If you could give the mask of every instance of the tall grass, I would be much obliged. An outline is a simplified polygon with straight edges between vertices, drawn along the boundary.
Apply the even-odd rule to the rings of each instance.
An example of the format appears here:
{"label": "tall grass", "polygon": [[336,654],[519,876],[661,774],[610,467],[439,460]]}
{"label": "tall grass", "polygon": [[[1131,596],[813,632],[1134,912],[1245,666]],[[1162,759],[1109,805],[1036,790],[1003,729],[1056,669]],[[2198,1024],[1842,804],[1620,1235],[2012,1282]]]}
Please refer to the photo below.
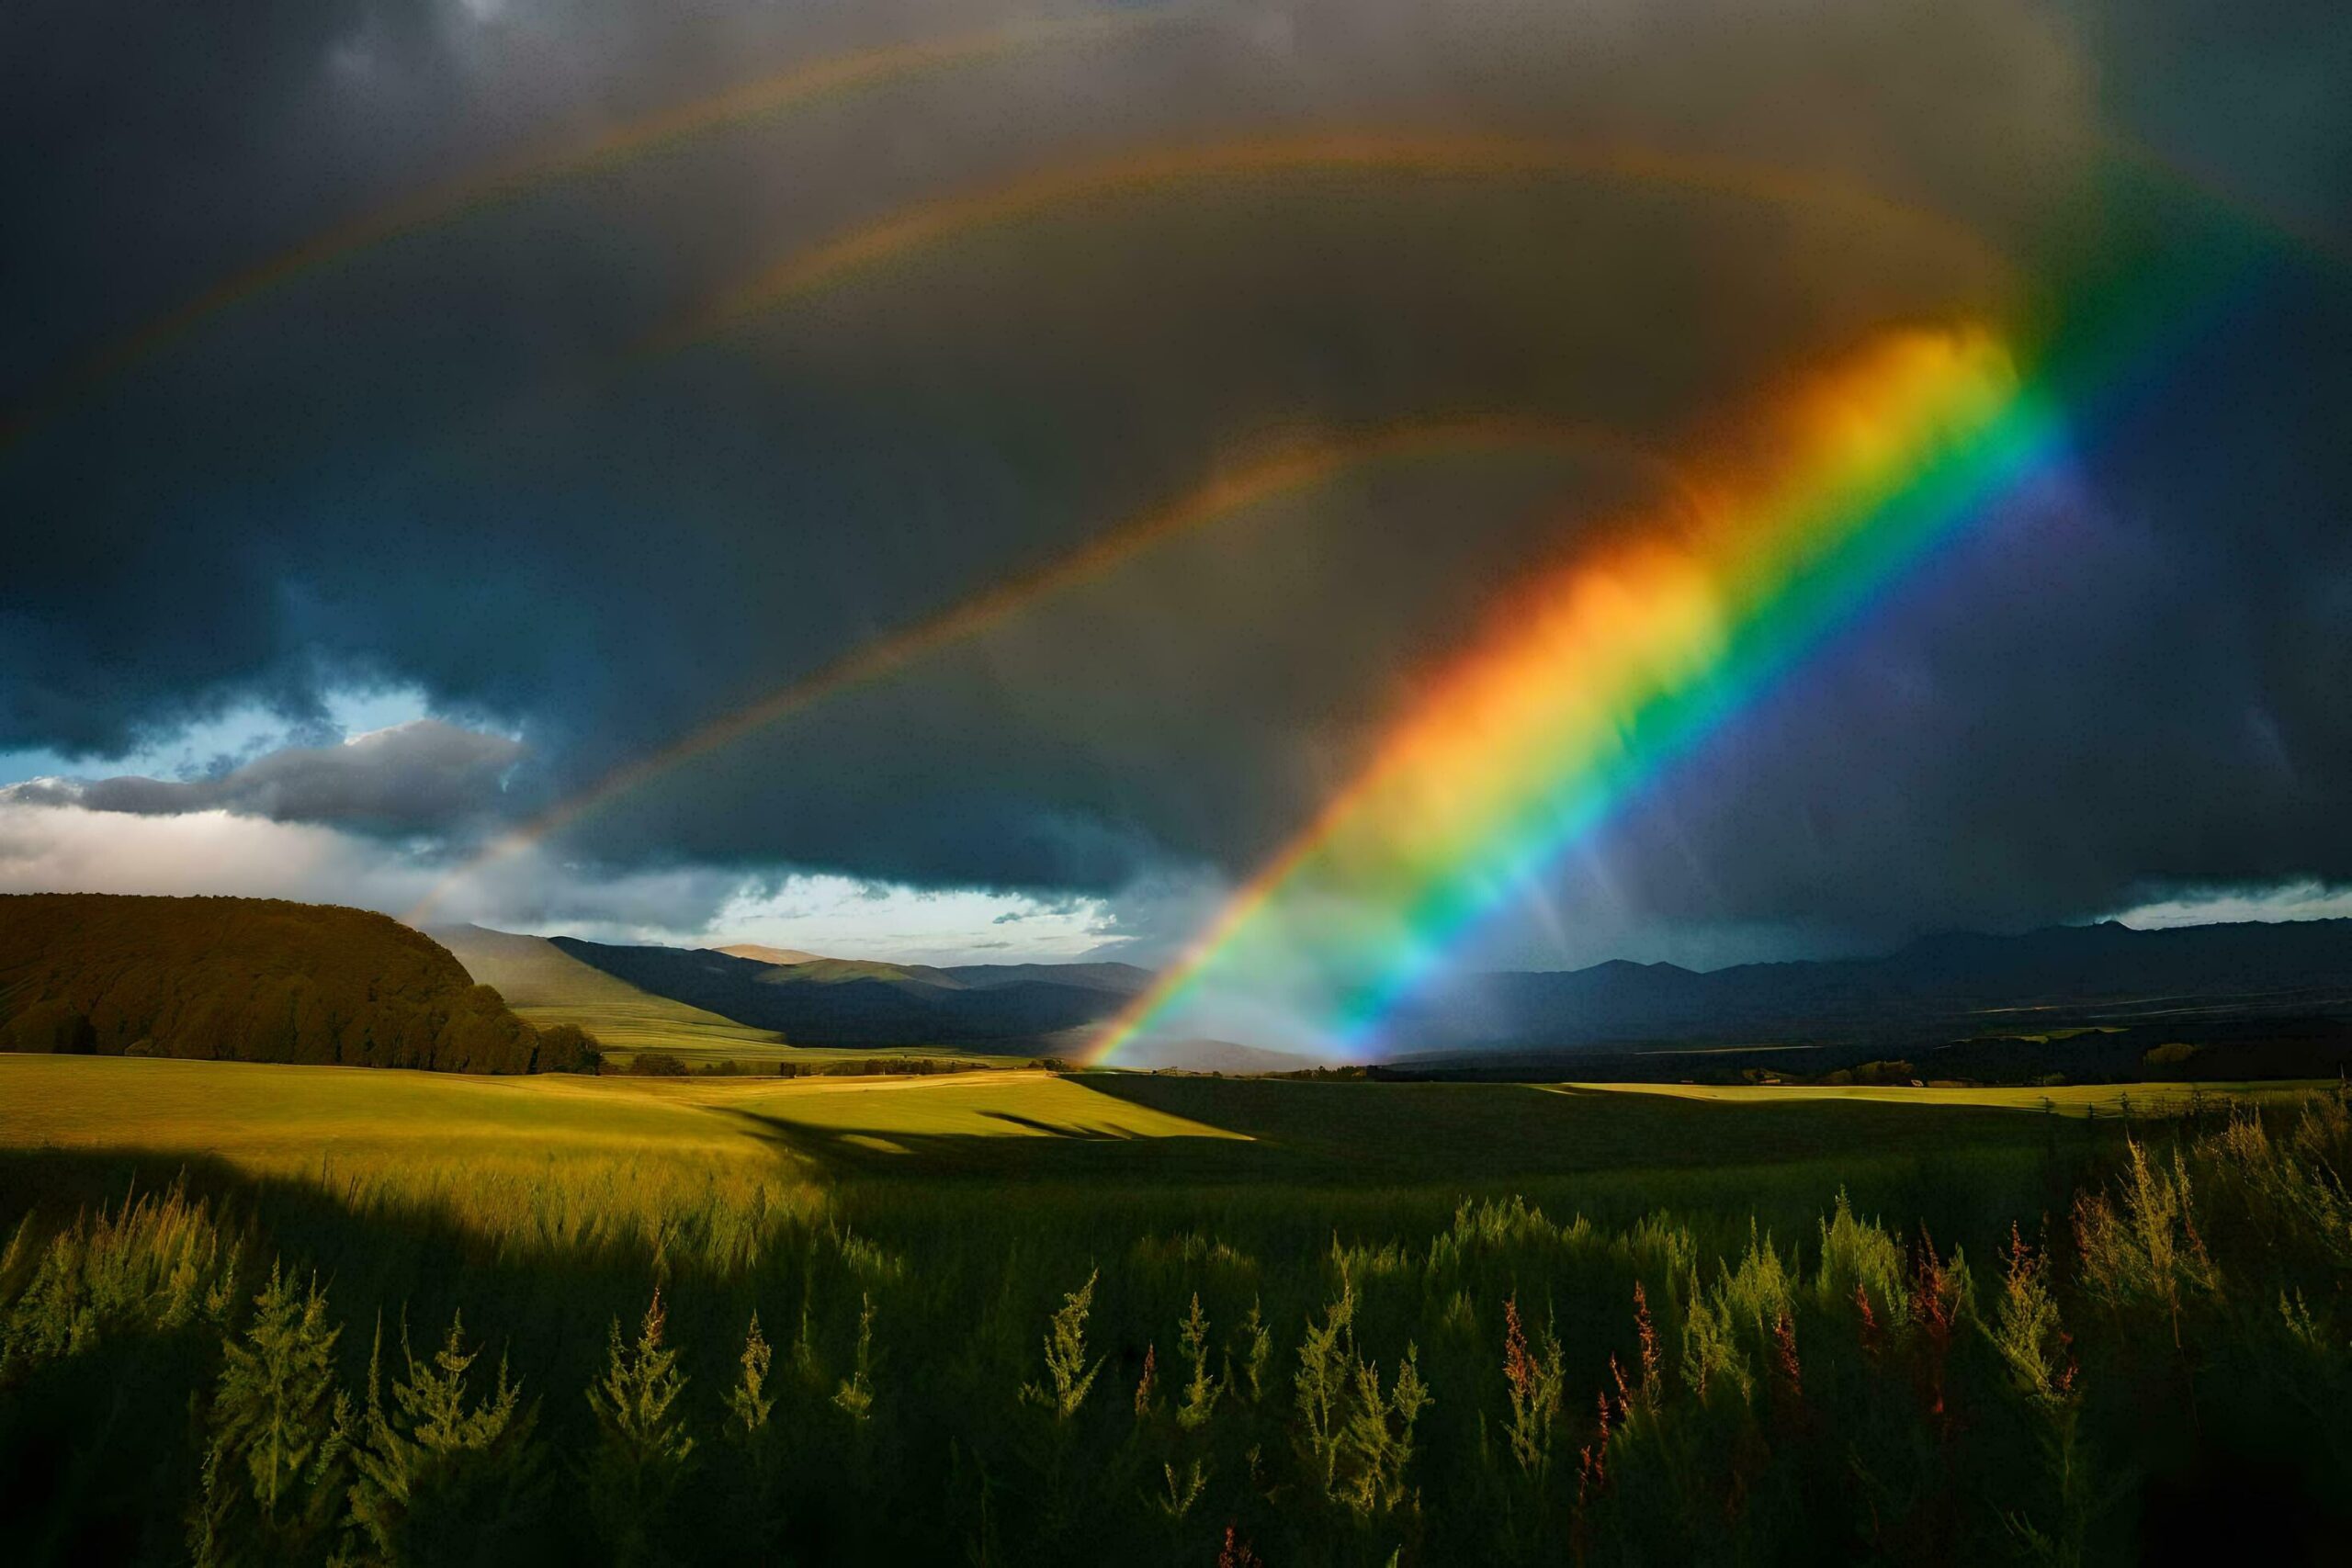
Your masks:
{"label": "tall grass", "polygon": [[[70,1449],[128,1475],[0,1492],[30,1561],[381,1562],[511,1561],[1168,1562],[2125,1562],[2179,1519],[2163,1511],[2201,1467],[2268,1468],[2276,1509],[2337,1527],[2351,1461],[2338,1413],[2352,1376],[2347,1104],[2336,1096],[2135,1126],[2106,1166],[2026,1213],[1992,1207],[2018,1189],[2008,1168],[1940,1167],[1942,1187],[1796,1190],[1748,1175],[1742,1208],[1684,1186],[1676,1208],[1611,1218],[1560,1209],[1554,1195],[1172,1190],[1006,1193],[899,1182],[813,1194],[686,1168],[623,1192],[628,1163],[566,1173],[517,1164],[506,1181],[401,1191],[348,1170],[330,1202],[248,1183],[228,1201],[175,1187],[22,1222],[0,1256],[0,1464]],[[192,1418],[105,1428],[92,1394],[132,1372]],[[1976,1223],[1942,1238],[1884,1199],[1913,1191]],[[119,1551],[105,1507],[157,1519]],[[411,1350],[410,1320],[449,1325],[431,1355]]]}

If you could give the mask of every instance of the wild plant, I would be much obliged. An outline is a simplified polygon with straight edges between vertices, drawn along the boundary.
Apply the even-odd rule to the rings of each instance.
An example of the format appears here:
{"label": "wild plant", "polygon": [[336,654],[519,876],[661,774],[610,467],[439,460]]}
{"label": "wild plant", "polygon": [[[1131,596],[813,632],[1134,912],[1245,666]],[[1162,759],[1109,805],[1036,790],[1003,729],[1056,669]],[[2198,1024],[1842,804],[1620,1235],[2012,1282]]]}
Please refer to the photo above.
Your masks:
{"label": "wild plant", "polygon": [[677,1369],[678,1351],[664,1342],[666,1316],[658,1286],[650,1300],[634,1344],[624,1344],[617,1317],[610,1325],[606,1370],[586,1395],[600,1438],[587,1466],[588,1503],[600,1533],[617,1562],[637,1562],[652,1556],[661,1539],[664,1511],[684,1476],[696,1444],[674,1407],[688,1380]]}
{"label": "wild plant", "polygon": [[781,1472],[778,1437],[771,1420],[776,1400],[771,1386],[772,1354],[755,1311],[751,1315],[734,1383],[726,1395],[727,1418],[723,1427],[729,1473],[727,1483],[740,1501],[729,1520],[746,1556],[773,1544],[784,1523],[777,1497]]}
{"label": "wild plant", "polygon": [[1159,1404],[1156,1345],[1148,1345],[1139,1380],[1135,1393],[1133,1403],[1134,1413],[1138,1422],[1148,1421],[1157,1415]]}
{"label": "wild plant", "polygon": [[1510,1410],[1507,1432],[1512,1454],[1524,1474],[1539,1478],[1549,1466],[1554,1427],[1561,1409],[1565,1379],[1563,1349],[1548,1325],[1540,1348],[1532,1347],[1523,1328],[1515,1295],[1506,1300],[1503,1371]]}
{"label": "wild plant", "polygon": [[2073,1214],[2085,1285],[2112,1307],[2144,1302],[2160,1309],[2169,1321],[2176,1349],[2182,1348],[2182,1311],[2190,1299],[2216,1294],[2221,1280],[2194,1222],[2190,1177],[2177,1149],[2168,1170],[2150,1160],[2143,1144],[2127,1139],[2128,1168],[2118,1180],[2118,1197],[2101,1191],[2078,1194]]}
{"label": "wild plant", "polygon": [[2240,1111],[2217,1134],[2200,1141],[2199,1150],[2245,1193],[2254,1221],[2272,1245],[2314,1249],[2324,1265],[2339,1269],[2352,1269],[2352,1194],[2348,1194],[2337,1165],[2348,1142],[2346,1107],[2334,1096],[2307,1100],[2292,1131],[2285,1138],[2274,1138],[2258,1113]]}
{"label": "wild plant", "polygon": [[2079,1427],[2082,1392],[2077,1363],[2050,1282],[2048,1260],[2025,1243],[2014,1224],[1990,1337],[2012,1385],[2036,1423],[2044,1461],[2055,1492],[2055,1521],[2050,1529],[2036,1524],[2021,1510],[2005,1511],[2002,1522],[2030,1561],[2071,1568],[2084,1560],[2092,1514]]}
{"label": "wild plant", "polygon": [[1963,1254],[1956,1247],[1949,1258],[1939,1257],[1931,1239],[1923,1227],[1915,1258],[1911,1287],[1906,1299],[1906,1325],[1916,1348],[1917,1371],[1922,1401],[1941,1429],[1946,1418],[1946,1371],[1953,1337],[1963,1316],[1973,1306],[1973,1285]]}
{"label": "wild plant", "polygon": [[1193,1294],[1187,1314],[1180,1328],[1180,1347],[1191,1370],[1175,1416],[1180,1428],[1194,1432],[1208,1424],[1226,1382],[1211,1375],[1208,1370],[1210,1351],[1210,1326],[1196,1292]]}
{"label": "wild plant", "polygon": [[2020,1229],[2013,1224],[2010,1243],[2005,1253],[2002,1291],[1996,1310],[1991,1339],[2016,1389],[2038,1408],[2072,1404],[2078,1396],[2076,1382],[2079,1370],[2049,1279],[2048,1261],[2023,1240]]}
{"label": "wild plant", "polygon": [[775,1399],[767,1392],[773,1352],[763,1336],[756,1310],[750,1318],[744,1348],[739,1359],[739,1380],[727,1394],[728,1433],[740,1440],[752,1440],[766,1429]]}
{"label": "wild plant", "polygon": [[[1643,1284],[1636,1280],[1633,1290],[1638,1360],[1642,1376],[1634,1395],[1643,1406],[1653,1411],[1657,1409],[1663,1393],[1659,1379],[1663,1359],[1662,1342],[1650,1311]],[[1617,1381],[1622,1396],[1625,1391],[1622,1376]]]}
{"label": "wild plant", "polygon": [[302,1556],[331,1527],[340,1489],[342,1445],[338,1436],[334,1351],[341,1328],[328,1325],[326,1299],[314,1278],[299,1290],[276,1262],[243,1332],[224,1344],[222,1365],[207,1416],[208,1434],[189,1545],[197,1563],[206,1565]]}
{"label": "wild plant", "polygon": [[362,1407],[337,1407],[337,1438],[349,1453],[354,1478],[347,1494],[347,1527],[353,1538],[348,1554],[362,1562],[432,1562],[451,1555],[461,1541],[470,1548],[516,1525],[536,1491],[539,1470],[531,1442],[534,1421],[502,1359],[493,1390],[479,1402],[468,1404],[468,1376],[481,1352],[466,1350],[461,1316],[455,1314],[441,1348],[421,1365],[411,1352],[405,1323],[400,1337],[405,1374],[392,1384],[389,1410],[381,1396],[381,1324],[372,1344]]}
{"label": "wild plant", "polygon": [[1298,1354],[1300,1366],[1295,1380],[1295,1398],[1309,1457],[1320,1472],[1325,1494],[1333,1495],[1338,1486],[1346,1398],[1353,1362],[1352,1323],[1355,1301],[1351,1281],[1342,1274],[1340,1294],[1328,1305],[1320,1326],[1309,1319]]}
{"label": "wild plant", "polygon": [[[82,1354],[112,1332],[176,1329],[198,1319],[225,1324],[237,1299],[241,1247],[222,1216],[207,1201],[191,1198],[176,1184],[166,1191],[127,1198],[119,1207],[82,1213],[42,1248],[27,1285],[0,1319],[0,1381],[6,1381],[36,1364]],[[22,1226],[9,1247],[19,1261],[32,1249]]]}
{"label": "wild plant", "polygon": [[1092,1271],[1079,1291],[1066,1293],[1063,1305],[1052,1314],[1044,1342],[1046,1382],[1023,1384],[1022,1391],[1023,1399],[1049,1410],[1057,1423],[1068,1423],[1083,1404],[1103,1363],[1099,1359],[1088,1366],[1085,1330],[1100,1270]]}
{"label": "wild plant", "polygon": [[1360,1361],[1355,1368],[1355,1404],[1342,1437],[1352,1479],[1344,1497],[1360,1514],[1385,1513],[1406,1503],[1411,1495],[1404,1476],[1414,1454],[1414,1427],[1422,1410],[1434,1401],[1419,1374],[1417,1349],[1409,1344],[1385,1396],[1376,1365]]}
{"label": "wild plant", "polygon": [[1841,1187],[1835,1200],[1833,1213],[1821,1223],[1820,1260],[1815,1281],[1815,1299],[1824,1304],[1852,1303],[1875,1328],[1899,1324],[1907,1295],[1903,1249],[1894,1235],[1873,1222],[1856,1218],[1847,1190]]}
{"label": "wild plant", "polygon": [[1723,1308],[1719,1292],[1712,1303],[1693,1275],[1689,1284],[1682,1325],[1679,1367],[1681,1381],[1703,1403],[1713,1391],[1734,1387],[1743,1401],[1751,1393],[1752,1381],[1745,1356],[1738,1348],[1729,1314]]}
{"label": "wild plant", "polygon": [[850,1375],[840,1382],[831,1402],[855,1423],[863,1424],[871,1418],[876,1397],[872,1379],[875,1306],[870,1294],[862,1294],[858,1336],[854,1347]]}
{"label": "wild plant", "polygon": [[1205,1460],[1193,1459],[1181,1473],[1172,1462],[1163,1462],[1164,1493],[1154,1498],[1155,1506],[1170,1520],[1180,1520],[1187,1517],[1207,1486],[1208,1471]]}
{"label": "wild plant", "polygon": [[1616,1242],[1611,1250],[1640,1275],[1670,1282],[1684,1279],[1695,1270],[1698,1261],[1698,1242],[1689,1228],[1663,1213],[1644,1214]]}
{"label": "wild plant", "polygon": [[1216,1568],[1263,1568],[1263,1562],[1249,1543],[1238,1540],[1237,1527],[1228,1524],[1224,1533],[1223,1541]]}
{"label": "wild plant", "polygon": [[1264,1323],[1259,1301],[1253,1299],[1240,1326],[1241,1373],[1247,1386],[1249,1402],[1253,1405],[1262,1402],[1265,1375],[1272,1361],[1272,1341],[1271,1331]]}
{"label": "wild plant", "polygon": [[1784,1427],[1801,1429],[1806,1423],[1803,1367],[1798,1351],[1793,1316],[1784,1306],[1771,1326],[1772,1399],[1778,1417]]}

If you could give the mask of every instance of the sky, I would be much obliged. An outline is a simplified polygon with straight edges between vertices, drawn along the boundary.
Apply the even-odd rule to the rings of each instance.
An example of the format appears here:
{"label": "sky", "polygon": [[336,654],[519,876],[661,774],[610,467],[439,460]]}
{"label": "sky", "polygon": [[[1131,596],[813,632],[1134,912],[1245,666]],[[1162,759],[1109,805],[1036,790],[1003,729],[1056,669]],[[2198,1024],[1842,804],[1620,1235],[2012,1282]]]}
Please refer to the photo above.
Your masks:
{"label": "sky", "polygon": [[1551,835],[1445,943],[1446,963],[1555,967],[1626,957],[1695,964],[1881,950],[1928,931],[2352,914],[2352,11],[2313,5],[1478,0],[1103,6],[927,0],[262,0],[224,9],[30,0],[0,13],[0,888],[272,894],[532,931],[973,963],[1114,956],[1156,964],[1187,950],[1442,693],[1532,580],[1673,506],[1678,485],[1784,387],[1896,331],[1962,323],[2033,355],[2114,301],[2187,276],[2114,368],[2072,378],[2063,440],[1570,834]]}

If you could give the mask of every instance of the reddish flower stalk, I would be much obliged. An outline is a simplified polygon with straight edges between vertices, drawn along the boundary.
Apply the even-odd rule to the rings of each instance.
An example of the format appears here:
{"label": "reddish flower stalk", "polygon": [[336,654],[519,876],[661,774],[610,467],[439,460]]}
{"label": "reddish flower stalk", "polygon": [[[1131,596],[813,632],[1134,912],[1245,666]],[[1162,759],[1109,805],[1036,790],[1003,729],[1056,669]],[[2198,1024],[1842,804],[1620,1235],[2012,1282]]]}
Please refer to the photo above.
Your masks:
{"label": "reddish flower stalk", "polygon": [[1156,1345],[1148,1345],[1146,1358],[1135,1396],[1135,1412],[1138,1418],[1148,1417],[1151,1413],[1156,1396]]}
{"label": "reddish flower stalk", "polygon": [[1505,1306],[1505,1374],[1516,1400],[1523,1403],[1534,1397],[1536,1374],[1514,1297],[1507,1300]]}
{"label": "reddish flower stalk", "polygon": [[1792,1406],[1801,1407],[1803,1401],[1803,1382],[1792,1319],[1784,1307],[1779,1314],[1773,1328],[1777,1363],[1784,1395]]}
{"label": "reddish flower stalk", "polygon": [[1634,1295],[1642,1371],[1642,1391],[1646,1400],[1655,1400],[1657,1377],[1662,1359],[1659,1337],[1648,1308],[1643,1285],[1637,1280],[1634,1286]]}
{"label": "reddish flower stalk", "polygon": [[1262,1561],[1248,1544],[1238,1540],[1236,1527],[1229,1524],[1225,1532],[1223,1546],[1217,1560],[1217,1568],[1263,1568]]}

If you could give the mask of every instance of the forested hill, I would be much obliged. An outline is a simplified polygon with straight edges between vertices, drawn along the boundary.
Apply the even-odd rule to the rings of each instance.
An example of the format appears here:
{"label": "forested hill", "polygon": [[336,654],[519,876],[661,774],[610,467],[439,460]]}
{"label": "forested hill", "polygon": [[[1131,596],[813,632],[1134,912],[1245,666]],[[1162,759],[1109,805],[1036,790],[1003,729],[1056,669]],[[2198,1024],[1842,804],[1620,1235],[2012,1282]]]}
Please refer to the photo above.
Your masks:
{"label": "forested hill", "polygon": [[573,1069],[590,1060],[592,1043],[575,1027],[535,1028],[514,1013],[492,987],[473,984],[463,966],[438,942],[383,915],[349,908],[261,899],[37,894],[0,897],[0,1049],[407,1067],[490,1073]]}

